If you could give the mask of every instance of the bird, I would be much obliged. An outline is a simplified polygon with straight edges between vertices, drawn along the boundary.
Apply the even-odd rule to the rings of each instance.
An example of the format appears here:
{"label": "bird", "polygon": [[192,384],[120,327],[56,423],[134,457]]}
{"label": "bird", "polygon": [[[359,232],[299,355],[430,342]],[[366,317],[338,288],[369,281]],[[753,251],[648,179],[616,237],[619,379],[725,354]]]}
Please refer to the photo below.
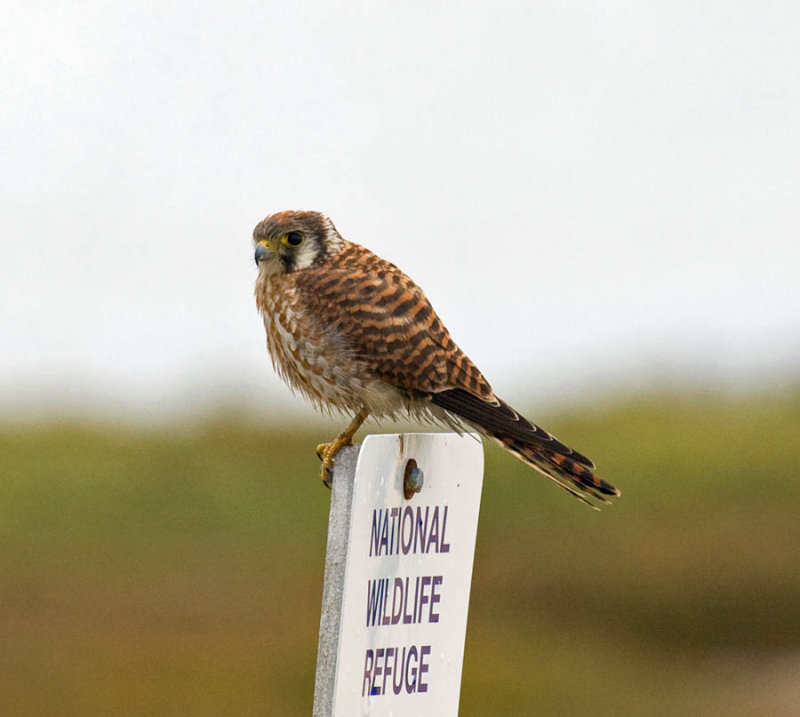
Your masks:
{"label": "bird", "polygon": [[392,420],[402,418],[441,425],[460,432],[475,429],[591,507],[621,493],[595,473],[595,463],[519,413],[497,395],[479,370],[455,343],[422,290],[395,265],[342,236],[328,217],[320,212],[288,210],[268,215],[253,230],[254,257],[258,272],[253,293],[265,327],[267,347],[275,370],[292,390],[306,397],[319,410],[351,416],[350,424],[332,441],[317,446],[323,484],[331,486],[335,457],[342,446],[351,445],[356,432],[368,417]]}

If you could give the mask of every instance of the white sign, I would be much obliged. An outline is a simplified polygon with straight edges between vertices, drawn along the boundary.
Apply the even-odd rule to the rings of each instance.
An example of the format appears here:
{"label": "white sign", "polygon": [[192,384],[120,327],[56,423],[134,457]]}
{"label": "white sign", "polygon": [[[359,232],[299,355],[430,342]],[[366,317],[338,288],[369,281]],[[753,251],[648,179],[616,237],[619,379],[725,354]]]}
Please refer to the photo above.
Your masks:
{"label": "white sign", "polygon": [[[483,474],[483,448],[476,436],[449,434],[368,435],[361,448],[356,468],[334,692],[333,715],[348,717],[359,715],[434,715],[438,717],[457,716],[474,551]],[[404,479],[409,475],[412,458],[422,475],[422,489],[408,499],[404,496]]]}

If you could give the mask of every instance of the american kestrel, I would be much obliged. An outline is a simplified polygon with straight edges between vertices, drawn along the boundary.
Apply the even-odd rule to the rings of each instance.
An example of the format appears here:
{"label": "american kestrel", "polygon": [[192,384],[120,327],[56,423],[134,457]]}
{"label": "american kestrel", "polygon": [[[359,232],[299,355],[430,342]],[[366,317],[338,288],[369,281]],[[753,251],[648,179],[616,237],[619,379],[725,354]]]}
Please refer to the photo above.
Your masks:
{"label": "american kestrel", "polygon": [[344,239],[327,216],[313,211],[286,211],[269,216],[255,226],[253,236],[258,273],[254,293],[266,330],[267,346],[277,373],[294,389],[309,398],[316,407],[353,416],[351,423],[332,443],[319,445],[323,481],[330,486],[334,457],[340,448],[351,443],[352,437],[368,416],[392,419],[402,415],[420,421],[439,423],[458,430],[471,426],[586,503],[588,496],[607,503],[605,496],[618,496],[620,492],[595,474],[593,462],[532,423],[495,395],[490,385],[470,359],[455,344],[421,289],[398,268],[361,246]]}

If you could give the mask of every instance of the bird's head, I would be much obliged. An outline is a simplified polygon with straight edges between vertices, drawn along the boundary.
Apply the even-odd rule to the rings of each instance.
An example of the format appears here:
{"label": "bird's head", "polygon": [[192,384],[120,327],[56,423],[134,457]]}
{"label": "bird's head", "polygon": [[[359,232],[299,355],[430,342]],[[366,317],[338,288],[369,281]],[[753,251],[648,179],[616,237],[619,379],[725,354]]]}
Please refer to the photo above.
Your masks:
{"label": "bird's head", "polygon": [[344,243],[330,219],[321,213],[310,211],[284,211],[267,217],[256,225],[253,234],[255,249],[255,262],[261,272],[273,274],[278,273],[287,273],[304,269],[320,263],[340,250]]}

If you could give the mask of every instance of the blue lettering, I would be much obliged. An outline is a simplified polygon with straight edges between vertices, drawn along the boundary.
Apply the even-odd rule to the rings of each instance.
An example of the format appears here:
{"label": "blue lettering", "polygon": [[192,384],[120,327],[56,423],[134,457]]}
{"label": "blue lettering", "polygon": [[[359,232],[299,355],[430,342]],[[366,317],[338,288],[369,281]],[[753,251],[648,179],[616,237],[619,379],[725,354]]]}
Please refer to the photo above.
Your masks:
{"label": "blue lettering", "polygon": [[411,549],[414,536],[414,509],[410,506],[406,506],[403,511],[401,526],[401,547],[403,554],[407,554]]}
{"label": "blue lettering", "polygon": [[378,555],[379,537],[380,515],[383,510],[373,510],[371,534],[369,555]]}
{"label": "blue lettering", "polygon": [[371,675],[374,659],[374,654],[372,649],[368,649],[366,652],[364,672],[364,681],[362,687],[362,697],[370,694]]}
{"label": "blue lettering", "polygon": [[421,507],[417,507],[413,552],[417,554],[418,537],[420,551],[424,553],[427,552],[425,539],[427,534],[428,521],[430,506],[425,506],[425,519],[423,525],[422,516],[422,511]]}
{"label": "blue lettering", "polygon": [[388,544],[389,540],[388,530],[389,516],[389,511],[388,510],[381,510],[382,516],[381,534],[379,548],[376,554],[379,555],[381,554],[380,548],[383,548],[383,554],[387,556],[389,548]]}
{"label": "blue lettering", "polygon": [[435,545],[435,552],[439,553],[439,508],[437,505],[434,509],[427,546],[425,550],[426,554],[430,551],[431,545]]}
{"label": "blue lettering", "polygon": [[432,586],[430,602],[429,622],[439,622],[439,613],[434,611],[434,605],[440,602],[441,596],[438,591],[438,587],[443,583],[443,576],[434,576],[432,582]]}
{"label": "blue lettering", "polygon": [[423,682],[423,674],[429,671],[429,666],[424,661],[425,657],[431,653],[431,646],[422,646],[420,650],[419,673],[418,690],[420,693],[427,692],[428,687],[427,683]]}
{"label": "blue lettering", "polygon": [[[416,665],[418,652],[416,646],[412,646],[408,651],[407,656],[407,661],[405,667],[405,684],[406,692],[410,694],[414,693],[416,691],[417,683],[417,669]],[[413,654],[415,662],[413,669],[411,664],[412,660],[412,654]]]}
{"label": "blue lettering", "polygon": [[440,550],[441,553],[448,553],[450,550],[450,544],[446,542],[446,530],[448,510],[448,506],[445,504],[444,509],[442,525],[442,530]]}
{"label": "blue lettering", "polygon": [[422,614],[423,608],[430,598],[426,594],[426,587],[431,585],[431,576],[423,576],[421,580],[421,584],[418,613],[415,622],[422,622]]}
{"label": "blue lettering", "polygon": [[373,680],[372,688],[370,694],[373,695],[379,695],[383,694],[380,690],[377,684],[377,677],[381,676],[382,670],[380,664],[384,654],[384,648],[377,648],[375,655],[375,665],[372,678]]}
{"label": "blue lettering", "polygon": [[380,614],[380,608],[382,600],[383,586],[383,579],[379,580],[368,580],[367,595],[367,605],[366,626],[376,625]]}

